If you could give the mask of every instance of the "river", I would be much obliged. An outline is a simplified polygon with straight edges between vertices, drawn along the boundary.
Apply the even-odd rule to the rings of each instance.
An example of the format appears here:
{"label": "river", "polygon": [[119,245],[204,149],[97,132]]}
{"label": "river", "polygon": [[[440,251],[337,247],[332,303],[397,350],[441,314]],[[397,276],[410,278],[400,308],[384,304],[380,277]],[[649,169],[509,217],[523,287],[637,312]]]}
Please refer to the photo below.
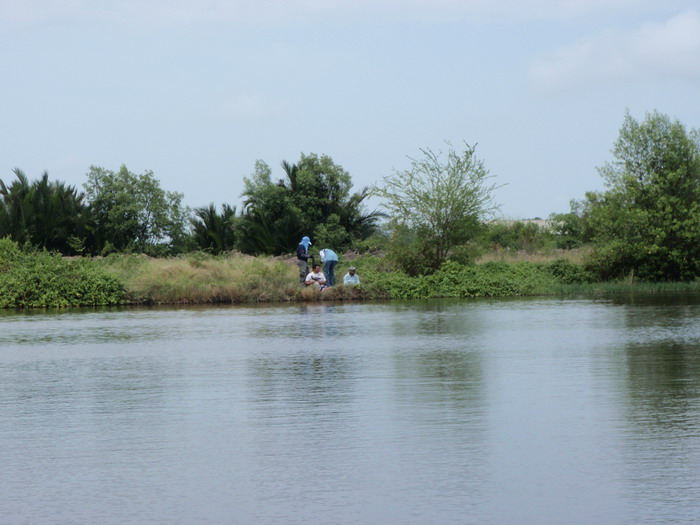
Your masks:
{"label": "river", "polygon": [[134,309],[0,312],[0,521],[4,524],[233,524],[590,524],[697,523],[700,519],[700,296],[633,297],[592,299],[521,299]]}

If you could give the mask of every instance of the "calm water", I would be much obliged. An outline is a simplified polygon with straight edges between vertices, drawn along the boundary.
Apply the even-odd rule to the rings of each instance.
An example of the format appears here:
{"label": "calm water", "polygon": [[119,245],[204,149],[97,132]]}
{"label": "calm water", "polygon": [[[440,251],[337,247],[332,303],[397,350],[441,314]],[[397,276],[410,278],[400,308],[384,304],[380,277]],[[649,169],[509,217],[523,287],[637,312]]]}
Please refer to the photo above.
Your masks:
{"label": "calm water", "polygon": [[171,309],[48,313],[0,313],[0,523],[38,523],[124,524],[129,523],[395,524],[700,523],[700,297],[621,300],[519,300]]}

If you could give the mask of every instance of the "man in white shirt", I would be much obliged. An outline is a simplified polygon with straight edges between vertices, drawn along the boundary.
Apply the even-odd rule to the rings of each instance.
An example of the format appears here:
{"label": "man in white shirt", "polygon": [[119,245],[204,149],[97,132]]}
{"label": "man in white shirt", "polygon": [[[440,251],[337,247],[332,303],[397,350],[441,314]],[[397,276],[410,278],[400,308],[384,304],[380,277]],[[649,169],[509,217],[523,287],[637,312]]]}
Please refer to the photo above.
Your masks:
{"label": "man in white shirt", "polygon": [[313,267],[313,271],[308,274],[305,280],[305,285],[313,285],[321,289],[325,288],[326,284],[326,278],[324,274],[321,270],[320,265],[316,264]]}

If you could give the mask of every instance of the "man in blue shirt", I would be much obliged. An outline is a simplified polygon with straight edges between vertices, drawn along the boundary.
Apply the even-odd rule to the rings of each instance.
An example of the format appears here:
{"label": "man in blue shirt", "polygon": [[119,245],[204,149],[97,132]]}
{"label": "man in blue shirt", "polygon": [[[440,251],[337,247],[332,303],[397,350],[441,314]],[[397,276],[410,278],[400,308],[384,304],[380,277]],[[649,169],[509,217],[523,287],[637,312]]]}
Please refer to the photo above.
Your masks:
{"label": "man in blue shirt", "polygon": [[327,248],[320,251],[321,262],[325,263],[324,264],[324,272],[327,282],[327,286],[333,286],[335,283],[334,273],[334,269],[338,262],[338,255],[332,250]]}

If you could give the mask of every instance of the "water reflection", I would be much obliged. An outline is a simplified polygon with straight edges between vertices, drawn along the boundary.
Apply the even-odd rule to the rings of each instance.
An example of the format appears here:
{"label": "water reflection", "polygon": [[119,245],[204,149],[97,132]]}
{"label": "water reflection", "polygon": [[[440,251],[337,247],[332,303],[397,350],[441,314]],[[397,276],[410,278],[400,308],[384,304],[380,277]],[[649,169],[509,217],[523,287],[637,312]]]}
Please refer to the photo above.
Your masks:
{"label": "water reflection", "polygon": [[[625,368],[624,376],[628,407],[625,437],[625,456],[630,495],[637,498],[644,494],[654,493],[645,506],[647,512],[642,516],[635,508],[634,515],[640,522],[666,522],[671,519],[691,522],[697,518],[700,495],[697,479],[700,466],[700,326],[697,321],[700,310],[696,301],[689,304],[670,301],[660,304],[646,301],[637,308],[628,310],[627,322],[631,333],[636,336],[624,346]],[[668,511],[672,504],[674,511]]]}

